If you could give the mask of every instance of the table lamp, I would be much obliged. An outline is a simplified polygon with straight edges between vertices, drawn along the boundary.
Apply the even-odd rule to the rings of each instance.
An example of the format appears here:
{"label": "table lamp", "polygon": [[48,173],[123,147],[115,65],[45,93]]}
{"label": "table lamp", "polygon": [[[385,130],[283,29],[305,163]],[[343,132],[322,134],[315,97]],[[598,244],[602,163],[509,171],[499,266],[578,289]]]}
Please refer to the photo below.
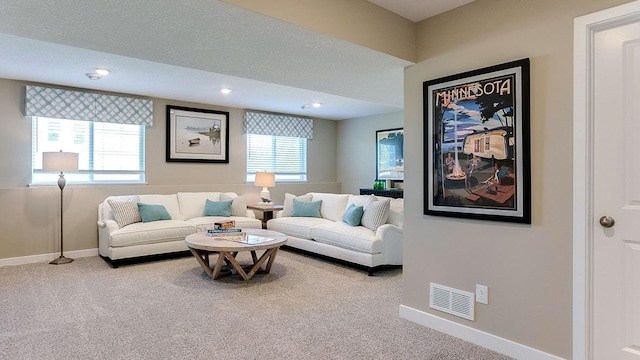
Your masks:
{"label": "table lamp", "polygon": [[60,196],[60,256],[56,259],[52,260],[49,264],[64,264],[72,262],[73,258],[68,258],[63,255],[63,192],[66,182],[64,175],[64,171],[78,171],[78,153],[61,152],[43,152],[43,172],[48,172],[59,171],[60,173],[57,183],[61,191]]}
{"label": "table lamp", "polygon": [[262,200],[260,204],[270,204],[271,202],[270,197],[270,193],[268,187],[275,187],[275,174],[272,172],[256,172],[255,180],[254,184],[255,186],[262,187],[262,191],[260,193],[261,200]]}

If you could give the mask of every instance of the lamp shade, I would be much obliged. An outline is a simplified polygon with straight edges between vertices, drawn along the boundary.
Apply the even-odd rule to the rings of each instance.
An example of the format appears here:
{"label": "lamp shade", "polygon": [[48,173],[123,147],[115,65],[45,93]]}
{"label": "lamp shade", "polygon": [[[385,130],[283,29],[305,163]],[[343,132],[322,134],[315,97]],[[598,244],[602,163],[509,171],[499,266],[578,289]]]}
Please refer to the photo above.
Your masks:
{"label": "lamp shade", "polygon": [[47,172],[78,171],[78,160],[79,154],[77,153],[65,152],[59,151],[61,152],[43,152],[43,171]]}
{"label": "lamp shade", "polygon": [[255,186],[264,187],[274,187],[275,185],[275,174],[272,172],[256,172],[255,180],[254,184]]}

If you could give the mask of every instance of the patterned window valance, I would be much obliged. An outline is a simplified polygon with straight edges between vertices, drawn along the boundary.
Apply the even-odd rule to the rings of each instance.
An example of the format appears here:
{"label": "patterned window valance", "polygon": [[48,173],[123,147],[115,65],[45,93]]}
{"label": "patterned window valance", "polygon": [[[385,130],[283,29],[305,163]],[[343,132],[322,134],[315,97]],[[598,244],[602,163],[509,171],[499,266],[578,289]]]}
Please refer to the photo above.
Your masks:
{"label": "patterned window valance", "polygon": [[246,111],[244,117],[244,132],[247,134],[253,134],[279,136],[296,137],[313,139],[313,120],[306,118],[288,115],[265,113]]}
{"label": "patterned window valance", "polygon": [[142,125],[153,126],[153,102],[150,100],[98,94],[35,86],[26,86],[25,116],[35,116],[64,119]]}

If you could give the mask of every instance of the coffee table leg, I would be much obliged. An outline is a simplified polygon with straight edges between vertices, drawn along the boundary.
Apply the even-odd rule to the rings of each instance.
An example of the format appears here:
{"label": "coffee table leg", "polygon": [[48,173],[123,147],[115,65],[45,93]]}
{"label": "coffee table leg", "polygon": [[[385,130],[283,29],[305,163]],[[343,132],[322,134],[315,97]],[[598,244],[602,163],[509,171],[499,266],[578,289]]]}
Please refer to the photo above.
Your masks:
{"label": "coffee table leg", "polygon": [[277,254],[278,248],[274,248],[273,251],[273,252],[270,257],[265,269],[265,273],[269,273],[273,263]]}
{"label": "coffee table leg", "polygon": [[[216,263],[212,269],[210,265],[209,256],[210,252],[206,251],[189,248],[189,249],[203,269],[211,279],[216,280],[221,277],[221,271],[225,263],[235,269],[244,280],[249,280],[258,272],[266,274],[269,273],[276,256],[278,248],[274,248],[266,250],[259,259],[255,251],[251,251],[253,265],[250,269],[249,273],[247,273],[236,259],[237,252],[218,252]],[[261,271],[261,267],[265,262],[266,260],[267,262],[265,269]]]}
{"label": "coffee table leg", "polygon": [[270,270],[271,264],[274,261],[271,259],[275,258],[275,255],[278,249],[279,248],[273,248],[265,251],[258,261],[254,263],[254,264],[249,273],[249,278],[253,277],[260,269],[263,263],[269,258],[269,262],[266,269],[262,272],[268,274]]}
{"label": "coffee table leg", "polygon": [[201,252],[195,249],[191,248],[189,248],[191,252],[194,256],[198,262],[208,275],[209,277],[213,279],[214,278],[214,274],[213,274],[208,262],[208,253],[204,251]]}
{"label": "coffee table leg", "polygon": [[226,253],[219,252],[218,255],[216,263],[214,269],[212,273],[210,273],[210,277],[215,280],[219,279],[220,277],[221,270],[223,266],[223,264],[226,259]]}
{"label": "coffee table leg", "polygon": [[248,280],[254,275],[248,276],[248,275],[237,261],[233,255],[232,253],[226,252],[222,252],[219,254],[223,255],[224,253],[224,256],[228,261],[236,270],[242,277],[244,280]]}

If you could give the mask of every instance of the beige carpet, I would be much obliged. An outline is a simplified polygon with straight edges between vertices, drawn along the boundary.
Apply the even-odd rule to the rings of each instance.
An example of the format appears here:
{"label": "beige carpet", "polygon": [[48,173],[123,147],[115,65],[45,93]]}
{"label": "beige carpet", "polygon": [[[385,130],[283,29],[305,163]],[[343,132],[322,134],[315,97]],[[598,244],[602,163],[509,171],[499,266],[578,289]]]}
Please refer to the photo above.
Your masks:
{"label": "beige carpet", "polygon": [[[97,257],[76,259],[72,264],[53,266],[46,263],[0,267],[0,359],[365,359],[509,359],[502,355],[399,318],[398,311],[401,297],[402,273],[400,269],[384,270],[371,277],[361,270],[287,251],[280,251],[269,275],[257,275],[247,283],[237,276],[211,281],[192,257],[158,261],[124,266],[114,269]],[[249,257],[238,257],[247,262]]]}

